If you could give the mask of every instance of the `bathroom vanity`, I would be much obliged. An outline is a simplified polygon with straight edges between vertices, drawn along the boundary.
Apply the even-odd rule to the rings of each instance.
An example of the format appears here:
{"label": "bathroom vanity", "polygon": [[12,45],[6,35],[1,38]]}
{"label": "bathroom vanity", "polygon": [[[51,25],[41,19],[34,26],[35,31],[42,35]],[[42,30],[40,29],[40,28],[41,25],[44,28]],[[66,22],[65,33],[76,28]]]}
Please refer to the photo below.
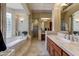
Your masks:
{"label": "bathroom vanity", "polygon": [[47,49],[50,55],[53,56],[70,56],[61,48],[54,42],[48,37],[47,38]]}
{"label": "bathroom vanity", "polygon": [[75,43],[69,40],[63,39],[64,38],[60,38],[56,35],[54,35],[50,34],[52,35],[47,35],[47,49],[50,55],[53,56],[78,56],[79,54],[79,43]]}

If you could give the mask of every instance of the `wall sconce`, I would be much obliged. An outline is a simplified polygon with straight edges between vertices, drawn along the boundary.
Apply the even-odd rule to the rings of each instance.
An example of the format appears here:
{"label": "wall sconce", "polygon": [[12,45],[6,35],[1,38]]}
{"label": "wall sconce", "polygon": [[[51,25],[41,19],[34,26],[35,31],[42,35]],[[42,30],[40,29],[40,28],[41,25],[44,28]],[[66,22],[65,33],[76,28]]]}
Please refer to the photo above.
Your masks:
{"label": "wall sconce", "polygon": [[20,22],[23,22],[24,18],[20,18]]}

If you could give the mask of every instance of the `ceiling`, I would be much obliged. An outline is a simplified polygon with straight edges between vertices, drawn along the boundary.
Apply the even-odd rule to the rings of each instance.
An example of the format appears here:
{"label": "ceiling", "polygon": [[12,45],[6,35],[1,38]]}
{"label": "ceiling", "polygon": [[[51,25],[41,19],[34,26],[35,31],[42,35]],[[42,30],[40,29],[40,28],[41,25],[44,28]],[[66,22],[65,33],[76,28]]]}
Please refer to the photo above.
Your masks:
{"label": "ceiling", "polygon": [[[54,3],[27,3],[29,8],[32,12],[47,12],[51,13],[52,12]],[[8,3],[7,2],[6,7],[19,10],[23,10],[24,9],[22,5],[20,4],[22,3]]]}
{"label": "ceiling", "polygon": [[21,4],[22,3],[6,3],[6,7],[10,8],[15,9],[23,10],[24,9]]}
{"label": "ceiling", "polygon": [[54,3],[29,3],[28,5],[30,10],[33,12],[52,12]]}

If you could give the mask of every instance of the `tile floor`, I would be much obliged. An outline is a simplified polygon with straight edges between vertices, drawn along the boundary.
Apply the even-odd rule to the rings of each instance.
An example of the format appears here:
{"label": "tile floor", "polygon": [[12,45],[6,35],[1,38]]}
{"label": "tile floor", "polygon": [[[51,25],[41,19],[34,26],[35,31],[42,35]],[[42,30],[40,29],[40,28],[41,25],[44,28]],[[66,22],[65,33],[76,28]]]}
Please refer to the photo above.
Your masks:
{"label": "tile floor", "polygon": [[33,39],[32,42],[32,44],[29,50],[26,54],[23,55],[26,56],[49,56],[49,55],[46,49],[45,48],[45,41],[40,41],[36,39]]}

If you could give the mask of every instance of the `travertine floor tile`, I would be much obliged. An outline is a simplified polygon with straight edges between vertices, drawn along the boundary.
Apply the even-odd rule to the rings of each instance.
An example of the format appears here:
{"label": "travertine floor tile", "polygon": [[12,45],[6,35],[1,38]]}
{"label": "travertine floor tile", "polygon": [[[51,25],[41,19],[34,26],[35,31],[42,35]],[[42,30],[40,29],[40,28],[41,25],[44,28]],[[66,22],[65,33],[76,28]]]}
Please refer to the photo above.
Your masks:
{"label": "travertine floor tile", "polygon": [[45,41],[40,41],[35,38],[35,39],[32,40],[32,44],[28,52],[29,53],[27,53],[23,55],[30,56],[49,56],[49,55],[46,49],[45,48]]}

